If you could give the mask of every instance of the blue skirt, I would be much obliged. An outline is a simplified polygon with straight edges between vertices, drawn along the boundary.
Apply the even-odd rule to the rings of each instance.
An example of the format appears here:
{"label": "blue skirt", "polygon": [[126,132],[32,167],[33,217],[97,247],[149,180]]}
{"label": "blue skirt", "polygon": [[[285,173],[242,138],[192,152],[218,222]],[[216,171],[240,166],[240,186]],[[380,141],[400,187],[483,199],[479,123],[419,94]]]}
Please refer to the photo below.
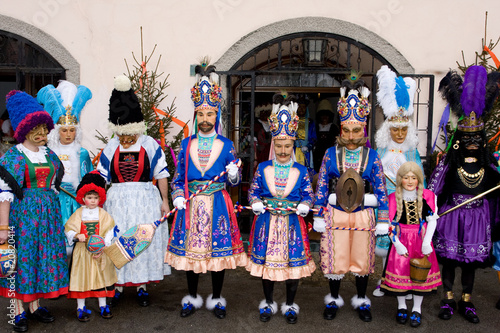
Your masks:
{"label": "blue skirt", "polygon": [[28,302],[41,298],[54,298],[67,293],[69,280],[66,256],[64,229],[61,218],[59,201],[54,191],[47,188],[23,189],[24,200],[13,199],[10,210],[10,226],[14,228],[15,235],[14,237],[17,254],[17,273],[7,279],[0,279],[0,296],[15,298]]}

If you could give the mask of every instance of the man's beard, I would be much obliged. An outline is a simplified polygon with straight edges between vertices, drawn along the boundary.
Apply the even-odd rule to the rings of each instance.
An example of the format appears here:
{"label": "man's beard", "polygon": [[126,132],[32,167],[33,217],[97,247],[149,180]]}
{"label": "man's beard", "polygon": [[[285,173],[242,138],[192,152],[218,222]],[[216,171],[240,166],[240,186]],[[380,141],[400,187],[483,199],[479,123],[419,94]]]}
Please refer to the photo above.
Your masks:
{"label": "man's beard", "polygon": [[338,136],[337,139],[337,143],[339,147],[344,147],[348,145],[355,145],[356,147],[365,146],[367,142],[368,138],[367,137],[363,137],[358,139],[345,139],[340,136]]}
{"label": "man's beard", "polygon": [[[207,122],[203,122],[198,124],[198,128],[201,132],[206,133],[207,133],[211,132],[214,127],[214,124]],[[209,126],[207,127],[202,127],[202,125]]]}

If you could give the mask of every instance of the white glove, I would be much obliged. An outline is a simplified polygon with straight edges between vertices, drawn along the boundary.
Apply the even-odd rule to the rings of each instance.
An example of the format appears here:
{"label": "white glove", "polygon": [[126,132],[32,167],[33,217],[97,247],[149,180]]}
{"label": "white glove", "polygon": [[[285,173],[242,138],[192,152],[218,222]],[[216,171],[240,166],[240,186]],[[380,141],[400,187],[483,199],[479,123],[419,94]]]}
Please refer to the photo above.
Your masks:
{"label": "white glove", "polygon": [[309,151],[308,147],[306,146],[302,146],[301,149],[302,153],[303,151],[304,153]]}
{"label": "white glove", "polygon": [[326,223],[324,218],[320,217],[314,217],[313,228],[316,231],[320,233],[325,232],[326,230]]}
{"label": "white glove", "polygon": [[238,173],[238,169],[239,169],[237,165],[232,162],[226,166],[226,170],[229,178],[233,180],[237,178]]}
{"label": "white glove", "polygon": [[337,197],[335,193],[333,193],[329,195],[328,200],[330,205],[335,206],[336,204],[336,197]]}
{"label": "white glove", "polygon": [[184,197],[181,196],[174,199],[173,204],[179,211],[187,208],[186,207],[186,206]]}
{"label": "white glove", "polygon": [[397,241],[393,243],[396,249],[397,254],[402,256],[408,253],[407,249],[398,239]]}
{"label": "white glove", "polygon": [[304,204],[299,204],[297,207],[297,212],[296,210],[297,215],[299,215],[303,217],[307,216],[310,210],[309,206],[308,206]]}
{"label": "white glove", "polygon": [[423,242],[422,245],[422,254],[427,255],[428,255],[433,252],[433,249],[430,242]]}
{"label": "white glove", "polygon": [[255,215],[259,215],[265,212],[264,205],[261,201],[256,201],[258,202],[253,203],[251,207],[252,207],[252,210]]}
{"label": "white glove", "polygon": [[377,223],[376,226],[375,234],[376,236],[387,235],[388,233],[389,228],[389,224],[387,223]]}
{"label": "white glove", "polygon": [[377,197],[373,194],[365,194],[364,197],[364,206],[367,207],[378,207],[378,202]]}

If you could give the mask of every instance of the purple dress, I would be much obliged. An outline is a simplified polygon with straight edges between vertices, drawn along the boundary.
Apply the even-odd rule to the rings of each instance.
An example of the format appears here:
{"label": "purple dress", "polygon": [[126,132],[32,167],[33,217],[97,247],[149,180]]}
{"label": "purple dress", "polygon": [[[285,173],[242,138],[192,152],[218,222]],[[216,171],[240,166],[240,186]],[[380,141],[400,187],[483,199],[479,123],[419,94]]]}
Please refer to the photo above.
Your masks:
{"label": "purple dress", "polygon": [[[485,196],[459,208],[441,217],[438,221],[436,230],[434,236],[434,245],[437,255],[444,258],[467,263],[484,263],[488,258],[492,248],[491,235],[491,226],[492,222],[490,208],[491,203]],[[443,195],[445,188],[445,181],[448,172],[452,172],[447,164],[444,163],[446,157],[443,157],[434,171],[429,182],[428,189],[432,191],[438,196]],[[439,214],[475,196],[468,194],[452,193],[447,199],[439,208]]]}

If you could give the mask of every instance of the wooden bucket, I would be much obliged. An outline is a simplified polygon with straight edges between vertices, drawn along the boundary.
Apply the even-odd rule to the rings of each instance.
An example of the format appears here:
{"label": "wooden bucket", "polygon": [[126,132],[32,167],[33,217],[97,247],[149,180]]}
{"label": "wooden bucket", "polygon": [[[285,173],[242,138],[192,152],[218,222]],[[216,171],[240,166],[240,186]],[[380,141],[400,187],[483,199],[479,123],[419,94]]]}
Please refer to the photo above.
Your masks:
{"label": "wooden bucket", "polygon": [[428,274],[431,267],[431,264],[426,255],[422,258],[414,258],[410,260],[410,278],[412,282],[417,283],[424,283],[427,279]]}

